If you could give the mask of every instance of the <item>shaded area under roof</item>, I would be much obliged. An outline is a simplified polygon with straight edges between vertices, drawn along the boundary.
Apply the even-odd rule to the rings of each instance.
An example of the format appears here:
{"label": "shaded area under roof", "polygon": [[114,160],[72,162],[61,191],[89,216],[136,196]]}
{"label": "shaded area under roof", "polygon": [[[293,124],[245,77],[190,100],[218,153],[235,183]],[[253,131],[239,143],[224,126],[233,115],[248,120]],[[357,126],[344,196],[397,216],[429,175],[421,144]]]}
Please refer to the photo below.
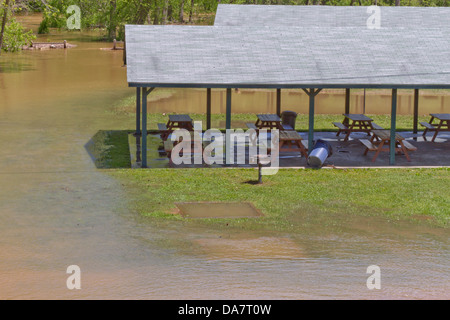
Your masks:
{"label": "shaded area under roof", "polygon": [[[216,13],[214,25],[223,26],[273,26],[296,27],[320,27],[324,28],[343,27],[355,27],[366,28],[368,19],[372,14],[368,6],[332,6],[312,5],[308,6],[298,5],[247,5],[219,4]],[[450,8],[446,7],[401,7],[380,6],[380,24],[381,28],[410,28],[410,27],[423,29],[432,28],[443,28],[450,29]]]}
{"label": "shaded area under roof", "polygon": [[450,48],[449,33],[444,29],[432,28],[400,29],[371,29],[356,27],[316,27],[313,31],[292,27],[208,26],[148,26],[126,25],[127,75],[129,85],[133,87],[199,87],[222,88],[355,88],[450,88]]}

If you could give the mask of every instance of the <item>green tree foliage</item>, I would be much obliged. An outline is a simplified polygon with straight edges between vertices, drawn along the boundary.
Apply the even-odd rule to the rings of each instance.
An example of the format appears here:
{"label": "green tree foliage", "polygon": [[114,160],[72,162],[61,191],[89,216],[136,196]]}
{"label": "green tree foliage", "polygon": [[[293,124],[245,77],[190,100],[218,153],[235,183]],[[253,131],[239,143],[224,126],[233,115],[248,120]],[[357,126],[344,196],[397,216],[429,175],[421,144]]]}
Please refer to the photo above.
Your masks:
{"label": "green tree foliage", "polygon": [[92,28],[100,28],[105,30],[105,38],[123,40],[125,24],[181,24],[185,23],[206,24],[213,24],[214,16],[218,3],[274,5],[338,5],[342,6],[359,5],[366,6],[370,5],[389,6],[399,5],[408,6],[446,6],[450,5],[450,0],[21,0],[34,8],[39,7],[44,14],[40,32],[49,32],[49,28],[64,28],[66,20],[69,15],[66,11],[68,6],[73,5],[79,6],[81,10],[81,29]]}
{"label": "green tree foliage", "polygon": [[1,27],[0,38],[0,47],[2,51],[10,51],[12,52],[20,50],[23,46],[31,44],[31,41],[36,38],[33,34],[31,30],[27,31],[22,26],[13,16],[16,13],[20,12],[23,8],[23,3],[20,1],[8,0],[0,1],[0,6]]}
{"label": "green tree foliage", "polygon": [[6,27],[3,41],[2,50],[7,51],[13,52],[21,50],[22,47],[30,45],[32,40],[36,38],[32,31],[33,30],[25,31],[22,25],[13,18],[11,18]]}

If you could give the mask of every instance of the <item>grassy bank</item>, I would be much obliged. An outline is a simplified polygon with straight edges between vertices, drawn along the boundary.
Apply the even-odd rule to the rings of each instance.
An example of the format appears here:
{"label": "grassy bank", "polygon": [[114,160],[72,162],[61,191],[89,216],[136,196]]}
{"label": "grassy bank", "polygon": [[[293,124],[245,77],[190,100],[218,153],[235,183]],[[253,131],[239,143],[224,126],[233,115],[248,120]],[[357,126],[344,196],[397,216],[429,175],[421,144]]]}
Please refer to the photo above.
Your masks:
{"label": "grassy bank", "polygon": [[[450,182],[450,169],[416,169],[320,170],[280,170],[277,175],[263,177],[264,183],[260,185],[251,184],[257,179],[257,171],[252,169],[166,169],[136,170],[126,169],[110,171],[112,175],[119,179],[129,193],[132,208],[144,216],[149,216],[159,220],[182,220],[186,223],[211,225],[216,226],[225,224],[229,227],[262,230],[286,230],[310,223],[328,224],[338,215],[353,216],[378,215],[392,219],[408,219],[425,220],[429,223],[447,227],[450,216],[448,190]],[[185,219],[173,214],[176,210],[175,202],[185,201],[250,201],[264,213],[264,217],[255,219]]]}
{"label": "grassy bank", "polygon": [[[448,226],[450,215],[450,199],[447,194],[450,183],[450,169],[355,169],[341,170],[335,169],[305,170],[282,169],[274,176],[263,176],[263,185],[254,185],[257,178],[257,171],[253,169],[206,168],[202,169],[130,169],[130,156],[127,136],[129,131],[99,131],[86,147],[94,159],[98,168],[122,168],[118,170],[107,170],[110,174],[119,179],[130,197],[130,204],[133,210],[144,216],[148,216],[160,222],[174,222],[205,225],[215,228],[222,226],[259,230],[278,230],[283,231],[311,224],[328,224],[333,228],[337,216],[353,217],[358,216],[379,216],[394,220],[401,219],[412,219],[444,227]],[[249,201],[264,213],[264,217],[255,219],[186,219],[172,213],[177,212],[175,203],[185,201],[212,201],[235,202]]]}
{"label": "grassy bank", "polygon": [[131,164],[128,140],[128,131],[123,130],[109,131],[102,130],[97,132],[85,146],[97,168],[103,169],[108,168],[130,168]]}

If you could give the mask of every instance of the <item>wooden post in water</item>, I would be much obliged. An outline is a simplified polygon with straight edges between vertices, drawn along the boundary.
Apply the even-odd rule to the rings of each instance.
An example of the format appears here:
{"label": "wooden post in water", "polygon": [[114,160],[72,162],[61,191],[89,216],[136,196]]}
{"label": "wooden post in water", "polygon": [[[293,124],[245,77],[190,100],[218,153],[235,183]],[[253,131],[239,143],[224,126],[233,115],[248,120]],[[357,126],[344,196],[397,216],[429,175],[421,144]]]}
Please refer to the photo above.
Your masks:
{"label": "wooden post in water", "polygon": [[64,47],[65,50],[67,47],[67,40],[65,40],[63,41]]}

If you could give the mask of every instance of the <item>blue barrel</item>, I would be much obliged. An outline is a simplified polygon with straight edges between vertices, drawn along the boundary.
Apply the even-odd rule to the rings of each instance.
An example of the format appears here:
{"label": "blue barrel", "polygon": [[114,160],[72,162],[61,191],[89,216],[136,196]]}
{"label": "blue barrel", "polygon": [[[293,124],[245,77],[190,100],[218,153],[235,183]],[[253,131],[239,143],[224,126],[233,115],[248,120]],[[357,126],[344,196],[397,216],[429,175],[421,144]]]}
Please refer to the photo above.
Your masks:
{"label": "blue barrel", "polygon": [[315,144],[308,157],[308,164],[312,167],[319,168],[323,166],[323,164],[328,157],[331,156],[332,152],[332,148],[329,142],[328,142],[324,140],[318,139]]}

